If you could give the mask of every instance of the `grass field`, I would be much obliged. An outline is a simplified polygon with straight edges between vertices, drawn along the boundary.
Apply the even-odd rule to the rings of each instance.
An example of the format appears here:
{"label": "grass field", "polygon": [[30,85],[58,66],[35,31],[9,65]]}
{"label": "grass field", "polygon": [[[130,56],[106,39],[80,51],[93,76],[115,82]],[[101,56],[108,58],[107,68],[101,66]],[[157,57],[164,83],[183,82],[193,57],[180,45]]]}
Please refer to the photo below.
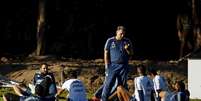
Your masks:
{"label": "grass field", "polygon": [[[74,63],[69,62],[61,63],[62,64],[66,64],[66,69],[67,71],[75,68],[79,71],[80,74],[78,78],[83,81],[84,85],[85,84],[88,96],[88,98],[91,98],[96,90],[102,85],[104,78],[104,74],[105,70],[104,65],[102,60],[96,61],[80,61],[76,62],[72,62]],[[130,64],[130,71],[128,75],[130,79],[136,77],[136,73],[135,66],[138,64],[142,63],[149,67],[153,67],[160,70],[160,72],[167,80],[170,84],[174,82],[176,81],[174,80],[184,80],[184,81],[187,86],[188,81],[187,80],[187,69],[186,64],[182,65],[183,64],[173,64],[166,61],[161,62],[149,61],[145,60],[147,61],[131,61]],[[28,64],[24,65],[22,64],[18,65],[14,64],[12,65],[8,64],[5,65],[0,65],[0,71],[5,71],[2,75],[18,81],[25,80],[27,84],[28,83],[30,82],[32,78],[35,71],[38,70],[35,66],[35,65]],[[61,78],[60,77],[60,65],[56,64],[55,61],[51,62],[52,61],[48,61],[51,66],[49,67],[50,71],[53,71],[55,76],[56,82],[60,82]],[[13,89],[7,88],[0,88],[0,101],[2,101],[2,94],[7,93],[14,93]],[[66,91],[59,96],[60,100],[58,101],[65,101]],[[134,85],[132,80],[129,85],[129,88],[133,89]],[[201,101],[201,100],[198,100],[194,99],[190,101]],[[133,92],[132,89],[131,92]]]}
{"label": "grass field", "polygon": [[[14,93],[14,91],[12,89],[8,88],[0,88],[0,101],[3,101],[2,96],[2,94],[9,93]],[[66,92],[64,92],[58,97],[60,98],[59,101],[66,101],[65,96],[66,96]],[[88,96],[90,99],[93,94],[92,93],[88,93]],[[201,101],[201,98],[200,100],[196,99],[192,99],[189,101]]]}

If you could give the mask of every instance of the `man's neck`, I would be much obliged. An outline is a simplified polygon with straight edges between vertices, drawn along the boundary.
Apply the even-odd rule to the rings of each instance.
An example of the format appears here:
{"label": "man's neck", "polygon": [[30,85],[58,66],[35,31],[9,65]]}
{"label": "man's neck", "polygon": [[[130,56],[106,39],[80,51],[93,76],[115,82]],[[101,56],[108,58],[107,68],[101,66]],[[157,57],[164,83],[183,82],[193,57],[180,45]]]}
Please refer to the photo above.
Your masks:
{"label": "man's neck", "polygon": [[116,36],[115,39],[118,40],[122,40],[122,38]]}

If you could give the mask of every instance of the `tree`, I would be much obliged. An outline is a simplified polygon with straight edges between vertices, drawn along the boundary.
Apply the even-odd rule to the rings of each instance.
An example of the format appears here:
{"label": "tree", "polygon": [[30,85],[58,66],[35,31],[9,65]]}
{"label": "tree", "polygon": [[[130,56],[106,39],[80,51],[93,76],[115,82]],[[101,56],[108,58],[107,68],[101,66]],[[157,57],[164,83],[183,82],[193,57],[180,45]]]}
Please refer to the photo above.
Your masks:
{"label": "tree", "polygon": [[36,51],[36,56],[39,56],[43,54],[44,52],[44,39],[45,25],[45,0],[39,0],[39,9],[38,7],[39,12],[37,24],[37,37],[36,35],[37,39],[37,45],[36,50],[35,53]]}

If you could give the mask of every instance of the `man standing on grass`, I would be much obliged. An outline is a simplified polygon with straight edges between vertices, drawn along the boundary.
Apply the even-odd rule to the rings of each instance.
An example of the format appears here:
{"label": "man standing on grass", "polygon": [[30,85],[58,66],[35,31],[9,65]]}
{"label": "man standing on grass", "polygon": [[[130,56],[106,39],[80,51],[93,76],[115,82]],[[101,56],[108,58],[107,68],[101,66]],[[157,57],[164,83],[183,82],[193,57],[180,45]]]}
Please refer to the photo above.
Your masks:
{"label": "man standing on grass", "polygon": [[111,90],[112,88],[115,84],[116,80],[118,81],[117,84],[117,85],[121,85],[126,88],[126,83],[128,71],[128,62],[131,55],[133,55],[132,45],[131,41],[127,38],[124,37],[126,32],[124,26],[118,26],[116,32],[116,36],[109,38],[106,42],[104,49],[104,59],[106,70],[106,77],[104,83],[104,85],[101,98],[102,100],[103,101],[107,101],[109,96],[111,95]]}

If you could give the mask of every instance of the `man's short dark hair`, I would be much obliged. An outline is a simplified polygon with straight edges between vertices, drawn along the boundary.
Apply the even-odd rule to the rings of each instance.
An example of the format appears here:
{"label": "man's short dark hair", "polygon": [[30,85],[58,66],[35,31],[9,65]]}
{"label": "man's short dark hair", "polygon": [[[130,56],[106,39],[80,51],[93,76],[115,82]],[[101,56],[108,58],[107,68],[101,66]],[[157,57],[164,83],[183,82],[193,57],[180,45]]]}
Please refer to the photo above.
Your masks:
{"label": "man's short dark hair", "polygon": [[146,75],[146,67],[142,64],[136,66],[138,67],[136,68],[140,69],[141,73],[144,75]]}
{"label": "man's short dark hair", "polygon": [[117,30],[121,30],[126,31],[126,28],[123,26],[117,26]]}
{"label": "man's short dark hair", "polygon": [[70,79],[73,78],[77,78],[77,71],[75,70],[72,70],[68,71],[68,72],[66,76],[66,77]]}
{"label": "man's short dark hair", "polygon": [[184,80],[179,80],[175,82],[179,85],[179,89],[182,91],[186,90],[185,89],[185,85],[183,81]]}
{"label": "man's short dark hair", "polygon": [[45,65],[46,66],[50,66],[46,63],[41,63],[40,66]]}
{"label": "man's short dark hair", "polygon": [[153,68],[151,68],[148,70],[149,74],[157,75],[157,70],[156,69],[152,67]]}

